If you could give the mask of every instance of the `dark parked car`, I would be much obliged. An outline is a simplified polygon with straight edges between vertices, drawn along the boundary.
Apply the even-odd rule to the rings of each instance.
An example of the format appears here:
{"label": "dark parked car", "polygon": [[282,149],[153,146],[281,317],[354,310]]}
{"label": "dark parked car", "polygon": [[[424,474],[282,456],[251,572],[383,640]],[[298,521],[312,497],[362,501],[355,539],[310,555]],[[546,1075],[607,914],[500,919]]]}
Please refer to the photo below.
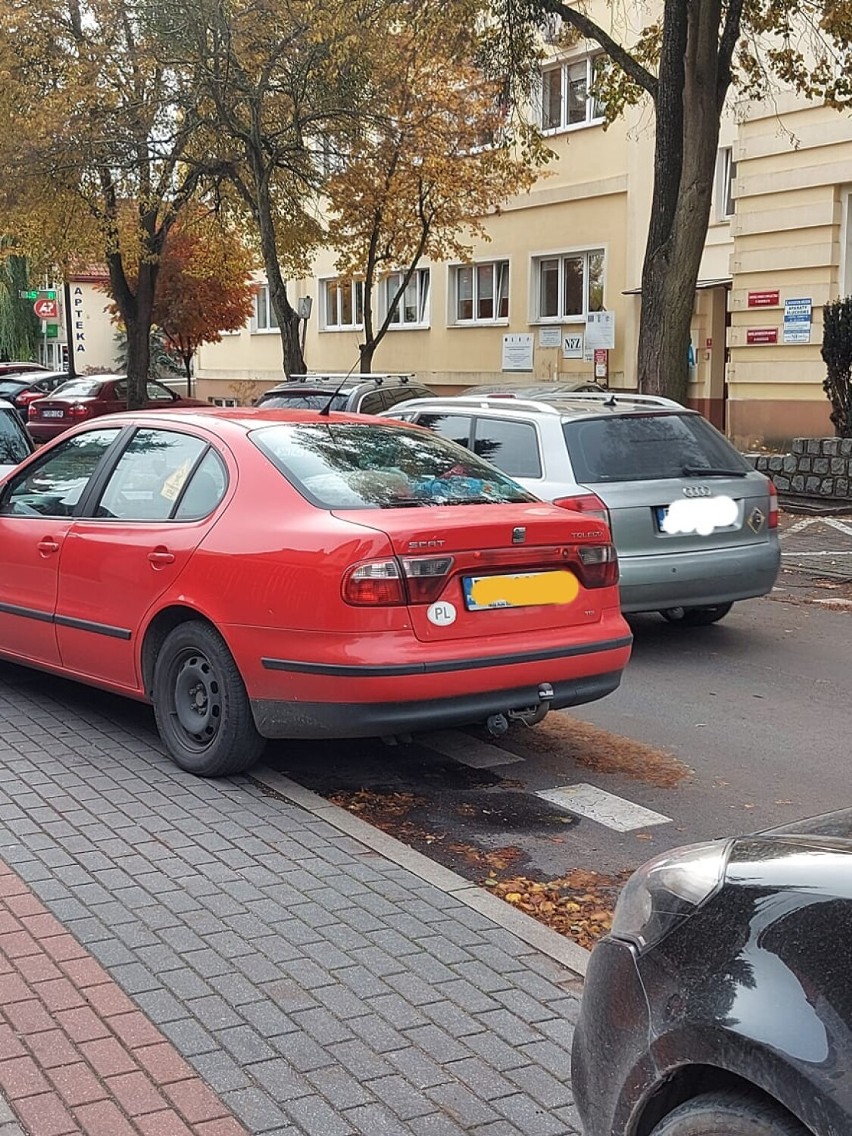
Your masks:
{"label": "dark parked car", "polygon": [[11,402],[17,410],[23,421],[27,420],[29,403],[53,392],[60,386],[69,382],[68,371],[43,372],[39,371],[4,376],[0,376],[0,398]]}
{"label": "dark parked car", "polygon": [[848,1136],[852,1131],[852,982],[848,957],[852,933],[852,813],[850,809],[754,835],[676,849],[648,862],[633,875],[619,898],[612,931],[594,950],[589,965],[572,1058],[574,1098],[588,1136]]}
{"label": "dark parked car", "polygon": [[[27,429],[34,440],[45,443],[74,425],[78,425],[94,417],[126,410],[127,384],[125,376],[103,374],[74,379],[57,388],[50,396],[31,402],[28,413]],[[155,409],[199,407],[209,405],[197,399],[182,397],[164,385],[150,380],[147,384],[148,401],[142,409]]]}
{"label": "dark parked car", "polygon": [[256,405],[269,409],[281,408],[320,410],[331,400],[330,410],[380,415],[386,410],[407,399],[429,397],[433,392],[421,384],[412,381],[411,376],[399,374],[348,375],[330,374],[295,376],[295,381],[283,383],[265,392],[258,399]]}
{"label": "dark parked car", "polygon": [[33,448],[32,442],[24,429],[12,404],[0,398],[0,478],[31,454]]}

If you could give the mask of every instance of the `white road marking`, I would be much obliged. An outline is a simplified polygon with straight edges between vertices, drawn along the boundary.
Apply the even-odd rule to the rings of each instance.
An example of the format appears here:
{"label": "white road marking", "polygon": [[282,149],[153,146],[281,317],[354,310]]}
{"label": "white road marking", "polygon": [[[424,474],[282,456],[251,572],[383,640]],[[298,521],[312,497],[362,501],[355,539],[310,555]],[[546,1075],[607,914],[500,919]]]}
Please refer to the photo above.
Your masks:
{"label": "white road marking", "polygon": [[466,765],[475,768],[486,768],[523,762],[525,759],[503,749],[478,740],[460,731],[445,731],[429,734],[419,739],[422,745]]}
{"label": "white road marking", "polygon": [[580,783],[537,792],[536,795],[568,811],[578,814],[617,831],[623,832],[671,822],[672,818],[660,814],[590,784]]}
{"label": "white road marking", "polygon": [[826,550],[802,552],[782,552],[782,557],[800,557],[798,558],[825,556],[835,557],[852,556],[852,549],[848,550]]}

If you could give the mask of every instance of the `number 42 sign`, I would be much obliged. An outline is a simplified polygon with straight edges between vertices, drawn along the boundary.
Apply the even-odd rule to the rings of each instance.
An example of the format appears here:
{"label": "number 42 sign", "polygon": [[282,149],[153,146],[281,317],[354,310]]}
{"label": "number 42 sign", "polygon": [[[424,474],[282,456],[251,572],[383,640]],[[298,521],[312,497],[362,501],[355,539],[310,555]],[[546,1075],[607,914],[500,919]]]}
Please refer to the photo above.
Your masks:
{"label": "number 42 sign", "polygon": [[583,333],[575,333],[573,334],[563,334],[562,341],[562,352],[563,358],[583,358],[584,350],[584,337]]}

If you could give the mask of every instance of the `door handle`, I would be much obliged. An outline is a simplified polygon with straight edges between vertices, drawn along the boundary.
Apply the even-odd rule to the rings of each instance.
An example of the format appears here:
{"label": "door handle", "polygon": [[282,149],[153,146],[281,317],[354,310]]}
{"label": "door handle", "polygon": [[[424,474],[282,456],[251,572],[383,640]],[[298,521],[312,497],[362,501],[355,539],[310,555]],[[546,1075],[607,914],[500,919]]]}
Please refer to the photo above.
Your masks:
{"label": "door handle", "polygon": [[154,569],[166,566],[174,562],[175,558],[174,554],[165,549],[158,549],[148,553],[148,559]]}
{"label": "door handle", "polygon": [[59,544],[51,538],[45,538],[36,544],[38,549],[45,556],[55,553],[59,550]]}

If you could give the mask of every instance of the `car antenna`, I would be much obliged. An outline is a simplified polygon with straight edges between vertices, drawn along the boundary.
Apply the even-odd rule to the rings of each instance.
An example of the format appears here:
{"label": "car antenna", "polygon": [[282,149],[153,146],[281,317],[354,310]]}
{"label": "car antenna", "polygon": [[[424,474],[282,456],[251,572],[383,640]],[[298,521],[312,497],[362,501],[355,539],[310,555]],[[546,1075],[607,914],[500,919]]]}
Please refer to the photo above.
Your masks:
{"label": "car antenna", "polygon": [[342,378],[324,406],[319,412],[319,416],[329,417],[332,404],[334,400],[347,380],[352,374],[358,362],[357,359],[350,369]]}
{"label": "car antenna", "polygon": [[609,398],[603,402],[604,406],[614,407],[618,404],[614,393],[611,393]]}

